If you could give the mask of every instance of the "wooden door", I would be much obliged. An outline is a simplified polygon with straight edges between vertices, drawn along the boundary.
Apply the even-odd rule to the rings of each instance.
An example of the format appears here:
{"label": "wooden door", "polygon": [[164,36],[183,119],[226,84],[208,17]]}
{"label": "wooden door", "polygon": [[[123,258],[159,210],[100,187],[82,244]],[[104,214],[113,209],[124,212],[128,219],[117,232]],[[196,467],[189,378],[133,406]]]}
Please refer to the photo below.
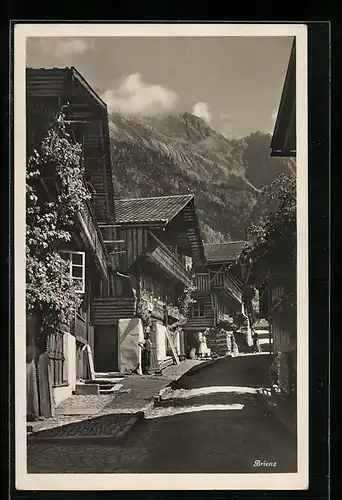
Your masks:
{"label": "wooden door", "polygon": [[115,372],[119,370],[119,353],[118,330],[117,323],[110,325],[98,325],[94,327],[94,364],[96,372]]}

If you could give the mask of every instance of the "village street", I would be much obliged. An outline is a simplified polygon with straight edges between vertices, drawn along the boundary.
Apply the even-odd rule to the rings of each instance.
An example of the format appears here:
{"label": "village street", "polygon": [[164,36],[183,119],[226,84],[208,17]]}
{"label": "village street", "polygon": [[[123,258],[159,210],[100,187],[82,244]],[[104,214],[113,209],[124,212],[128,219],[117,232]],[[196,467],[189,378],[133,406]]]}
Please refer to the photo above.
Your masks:
{"label": "village street", "polygon": [[259,387],[268,385],[267,374],[269,359],[267,354],[250,354],[220,360],[194,373],[183,376],[172,391],[166,394],[159,404],[150,410],[146,417],[129,432],[123,441],[115,444],[108,442],[93,444],[70,441],[66,444],[47,442],[28,442],[28,473],[194,473],[198,472],[207,473],[276,473],[296,471],[296,440],[272,414],[268,413],[265,404],[256,391]]}

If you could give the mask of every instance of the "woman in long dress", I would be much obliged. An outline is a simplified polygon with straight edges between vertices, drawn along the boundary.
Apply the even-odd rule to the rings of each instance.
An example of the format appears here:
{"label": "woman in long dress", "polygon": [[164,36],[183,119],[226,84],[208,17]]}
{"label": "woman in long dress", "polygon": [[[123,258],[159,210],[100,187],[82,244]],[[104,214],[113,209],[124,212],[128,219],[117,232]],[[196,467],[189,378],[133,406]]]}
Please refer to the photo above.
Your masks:
{"label": "woman in long dress", "polygon": [[199,357],[201,358],[205,357],[207,351],[206,340],[204,333],[200,333],[199,336]]}

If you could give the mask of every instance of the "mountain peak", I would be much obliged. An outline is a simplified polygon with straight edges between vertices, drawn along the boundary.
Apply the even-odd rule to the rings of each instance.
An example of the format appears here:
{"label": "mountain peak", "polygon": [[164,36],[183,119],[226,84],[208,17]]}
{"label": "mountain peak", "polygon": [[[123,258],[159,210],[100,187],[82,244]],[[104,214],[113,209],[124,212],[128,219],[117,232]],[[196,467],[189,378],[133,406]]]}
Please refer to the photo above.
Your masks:
{"label": "mountain peak", "polygon": [[204,119],[198,116],[188,112],[184,112],[182,116],[182,117],[186,122],[190,123],[194,126],[199,128],[203,128],[211,130],[211,128]]}
{"label": "mountain peak", "polygon": [[184,195],[192,192],[196,197],[196,205],[204,237],[209,242],[243,238],[245,226],[251,209],[259,195],[259,188],[271,181],[276,176],[277,166],[274,159],[269,159],[269,139],[266,135],[231,141],[211,128],[203,119],[188,112],[183,113],[148,116],[128,117],[113,113],[110,122],[110,134],[115,176],[116,194],[118,198],[142,198],[154,196]]}

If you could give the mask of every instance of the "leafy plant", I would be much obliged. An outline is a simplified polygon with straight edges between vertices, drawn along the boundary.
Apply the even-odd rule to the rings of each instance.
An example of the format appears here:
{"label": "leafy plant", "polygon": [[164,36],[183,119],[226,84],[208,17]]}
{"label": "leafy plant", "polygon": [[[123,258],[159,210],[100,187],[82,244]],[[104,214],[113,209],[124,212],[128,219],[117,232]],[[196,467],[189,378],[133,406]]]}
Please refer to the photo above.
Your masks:
{"label": "leafy plant", "polygon": [[152,324],[152,316],[153,306],[156,300],[151,293],[144,289],[141,292],[137,305],[137,315],[141,318],[144,329],[151,328]]}
{"label": "leafy plant", "polygon": [[[244,251],[244,259],[247,264],[249,284],[260,287],[267,284],[271,275],[280,278],[293,278],[295,274],[296,258],[296,245],[295,241],[296,229],[296,180],[294,176],[281,174],[272,184],[264,189],[258,205],[254,210],[258,210],[258,215],[248,227],[248,245]],[[289,291],[281,300],[283,309],[287,311],[284,317],[294,318],[296,311],[296,301],[293,293]],[[265,271],[258,275],[258,269],[266,267]]]}
{"label": "leafy plant", "polygon": [[[72,240],[71,232],[75,222],[75,218],[84,203],[90,196],[83,182],[84,169],[81,145],[72,140],[67,132],[62,111],[48,130],[46,135],[40,144],[34,145],[27,158],[26,181],[26,304],[28,313],[36,315],[40,319],[41,333],[44,338],[48,332],[70,322],[75,308],[79,306],[82,298],[76,291],[70,279],[68,265],[61,257],[58,252],[60,246]],[[58,188],[58,194],[52,199],[43,192],[41,181],[52,177]]]}
{"label": "leafy plant", "polygon": [[193,292],[196,288],[192,280],[190,285],[185,287],[183,293],[178,300],[178,308],[180,315],[180,319],[172,324],[168,327],[171,334],[175,336],[182,331],[182,327],[186,323],[191,303],[196,303],[196,301],[192,296]]}

